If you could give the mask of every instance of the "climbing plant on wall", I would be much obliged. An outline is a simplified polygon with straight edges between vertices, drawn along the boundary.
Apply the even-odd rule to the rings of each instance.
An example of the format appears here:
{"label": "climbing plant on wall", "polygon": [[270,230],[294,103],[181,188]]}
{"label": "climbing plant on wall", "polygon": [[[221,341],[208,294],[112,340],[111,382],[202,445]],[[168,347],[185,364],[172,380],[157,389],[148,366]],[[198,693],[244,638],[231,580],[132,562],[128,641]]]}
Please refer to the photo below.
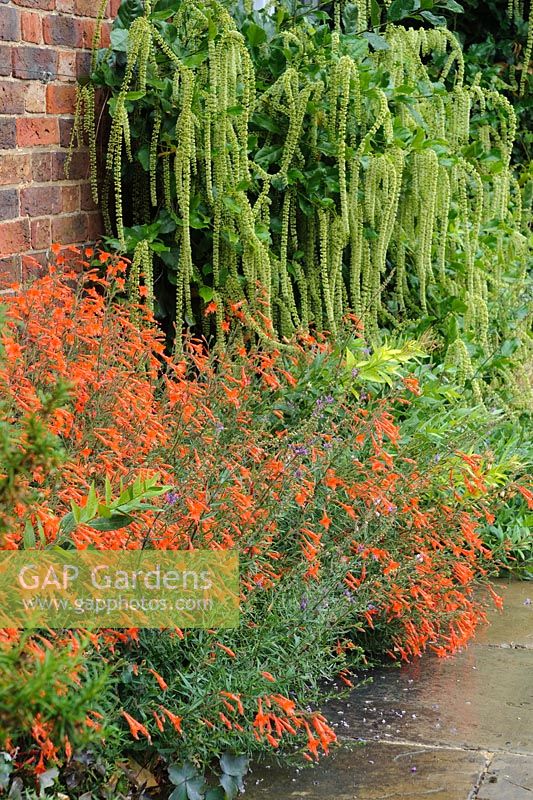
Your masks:
{"label": "climbing plant on wall", "polygon": [[[112,30],[110,48],[94,52],[90,84],[79,88],[78,138],[85,130],[91,143],[94,194],[102,206],[112,244],[132,256],[128,293],[136,302],[142,295],[161,317],[175,321],[177,329],[194,324],[222,343],[233,319],[265,342],[283,342],[313,326],[336,333],[348,311],[359,316],[370,339],[380,330],[434,323],[460,382],[470,381],[479,396],[478,365],[495,358],[497,379],[516,382],[499,350],[512,337],[514,358],[528,350],[527,276],[529,208],[510,164],[517,123],[510,101],[475,76],[466,79],[462,49],[440,14],[462,10],[454,0],[396,0],[383,7],[365,0],[316,7],[287,0],[254,11],[252,4],[202,0],[124,0]],[[106,87],[111,118],[103,176],[96,171],[93,91]]]}

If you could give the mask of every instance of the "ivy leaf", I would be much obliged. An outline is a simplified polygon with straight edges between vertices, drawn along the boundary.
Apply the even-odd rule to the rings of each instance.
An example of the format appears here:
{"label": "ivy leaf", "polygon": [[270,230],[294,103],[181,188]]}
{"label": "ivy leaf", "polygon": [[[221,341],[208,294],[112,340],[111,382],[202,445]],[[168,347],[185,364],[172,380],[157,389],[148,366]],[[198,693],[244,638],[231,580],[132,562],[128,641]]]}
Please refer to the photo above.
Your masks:
{"label": "ivy leaf", "polygon": [[362,32],[362,35],[371,45],[375,50],[389,50],[389,45],[385,38],[380,35],[370,31]]}

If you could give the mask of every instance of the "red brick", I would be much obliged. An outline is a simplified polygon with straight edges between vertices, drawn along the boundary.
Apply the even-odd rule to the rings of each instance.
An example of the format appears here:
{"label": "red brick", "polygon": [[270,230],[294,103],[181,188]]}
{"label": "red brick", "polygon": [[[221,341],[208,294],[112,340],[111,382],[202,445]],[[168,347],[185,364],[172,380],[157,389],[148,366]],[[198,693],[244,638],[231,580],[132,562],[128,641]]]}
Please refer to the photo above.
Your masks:
{"label": "red brick", "polygon": [[0,259],[0,291],[5,289],[13,284],[19,283],[21,277],[20,262],[20,258],[17,254],[8,258]]}
{"label": "red brick", "polygon": [[13,75],[18,78],[39,80],[45,78],[55,78],[57,75],[57,68],[58,58],[57,53],[54,49],[26,46],[22,46],[13,49]]}
{"label": "red brick", "polygon": [[95,0],[75,0],[74,5],[74,13],[79,16],[92,17],[97,17],[99,9],[99,3],[95,2]]}
{"label": "red brick", "polygon": [[[16,145],[16,122],[14,118],[7,117],[3,118],[0,117],[0,149],[13,149]],[[4,156],[0,156],[1,159]]]}
{"label": "red brick", "polygon": [[38,43],[42,43],[42,25],[41,18],[39,14],[27,11],[29,12],[21,12],[21,19],[22,39],[27,42]]}
{"label": "red brick", "polygon": [[51,244],[51,222],[50,218],[44,218],[40,219],[34,219],[30,221],[31,241],[31,247],[36,250],[48,248]]}
{"label": "red brick", "polygon": [[111,0],[109,7],[108,14],[108,15],[111,19],[115,19],[118,13],[122,0]]}
{"label": "red brick", "polygon": [[76,89],[74,85],[70,84],[51,84],[46,87],[46,102],[47,112],[51,114],[66,114],[75,112],[76,100]]}
{"label": "red brick", "polygon": [[52,166],[53,158],[51,152],[38,152],[31,155],[31,170],[32,180],[36,182],[41,183],[52,180]]}
{"label": "red brick", "polygon": [[22,147],[41,146],[59,143],[59,128],[57,118],[35,117],[17,118],[17,144]]}
{"label": "red brick", "polygon": [[19,15],[17,9],[11,7],[7,7],[2,9],[0,16],[0,40],[5,41],[19,41],[20,37],[20,24]]}
{"label": "red brick", "polygon": [[60,216],[52,218],[52,240],[57,243],[63,244],[80,243],[86,241],[88,230],[88,218],[86,212],[65,216]]}
{"label": "red brick", "polygon": [[21,6],[28,8],[40,9],[45,10],[50,10],[54,8],[54,4],[55,0],[12,0],[16,5]]}
{"label": "red brick", "polygon": [[59,45],[71,47],[80,47],[83,43],[83,29],[79,20],[74,19],[69,16],[53,16],[51,15],[44,18],[43,23],[43,36],[45,44],[54,45]]}
{"label": "red brick", "polygon": [[74,13],[74,8],[75,0],[56,0],[55,7],[58,12],[72,14]]}
{"label": "red brick", "polygon": [[12,222],[6,222],[0,223],[0,256],[5,256],[22,253],[28,250],[30,238],[29,231],[29,221],[27,220],[19,220]]}
{"label": "red brick", "polygon": [[57,152],[53,154],[53,165],[52,180],[80,180],[87,179],[89,174],[89,162],[86,150],[78,150],[73,153],[70,165],[68,177],[65,173],[65,164],[67,157],[67,152]]}
{"label": "red brick", "polygon": [[32,186],[22,189],[20,193],[20,200],[21,216],[27,215],[32,217],[39,216],[46,214],[56,214],[61,212],[61,187],[53,184],[49,183],[42,186]]}
{"label": "red brick", "polygon": [[0,109],[2,114],[20,114],[24,113],[24,96],[25,90],[24,85],[17,81],[0,80]]}
{"label": "red brick", "polygon": [[31,180],[31,162],[28,154],[3,154],[0,157],[0,185],[16,185]]}
{"label": "red brick", "polygon": [[80,209],[80,186],[78,184],[61,187],[61,206],[63,213],[79,211]]}
{"label": "red brick", "polygon": [[68,148],[70,143],[71,136],[73,127],[73,120],[69,118],[62,118],[59,120],[60,138],[60,143],[61,147]]}
{"label": "red brick", "polygon": [[0,220],[12,220],[19,217],[19,202],[18,191],[14,187],[9,189],[4,189],[0,190]]}
{"label": "red brick", "polygon": [[44,114],[46,111],[46,85],[38,81],[29,81],[26,86],[25,109],[27,113],[35,113]]}
{"label": "red brick", "polygon": [[84,76],[89,75],[90,71],[91,59],[91,52],[77,52],[76,57],[76,74],[79,76]]}
{"label": "red brick", "polygon": [[98,209],[93,200],[90,183],[86,182],[81,184],[81,210],[94,211]]}
{"label": "red brick", "polygon": [[0,76],[7,76],[12,74],[12,47],[7,45],[0,45]]}
{"label": "red brick", "polygon": [[70,51],[60,51],[58,54],[58,73],[61,77],[62,80],[67,80],[71,77],[73,81],[77,78],[76,63],[76,53],[75,49]]}
{"label": "red brick", "polygon": [[104,230],[103,221],[100,212],[88,214],[88,232],[87,239],[92,242],[98,240],[102,235]]}

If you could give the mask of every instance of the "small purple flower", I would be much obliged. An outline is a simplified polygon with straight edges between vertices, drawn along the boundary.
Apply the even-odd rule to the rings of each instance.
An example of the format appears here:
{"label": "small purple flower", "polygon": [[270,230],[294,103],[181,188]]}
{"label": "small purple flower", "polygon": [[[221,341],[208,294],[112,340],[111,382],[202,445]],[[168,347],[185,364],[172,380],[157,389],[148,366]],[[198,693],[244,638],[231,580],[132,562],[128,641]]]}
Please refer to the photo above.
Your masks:
{"label": "small purple flower", "polygon": [[358,369],[354,367],[351,371],[351,374],[352,378],[357,378],[359,374],[359,370]]}
{"label": "small purple flower", "polygon": [[412,773],[416,773],[417,772],[417,768],[418,767],[414,766],[410,768]]}
{"label": "small purple flower", "polygon": [[366,356],[370,356],[372,353],[372,348],[368,347],[364,348],[363,347],[362,353]]}
{"label": "small purple flower", "polygon": [[526,598],[525,602],[524,600],[524,605],[527,606],[533,605],[532,604],[532,600],[530,598]]}
{"label": "small purple flower", "polygon": [[304,456],[309,454],[309,450],[305,446],[299,445],[292,445],[293,452],[297,455]]}
{"label": "small purple flower", "polygon": [[436,454],[433,459],[435,463],[439,463],[441,459],[441,455],[440,454]]}
{"label": "small purple flower", "polygon": [[224,430],[224,426],[219,420],[215,425],[215,430],[218,434],[219,433],[223,430]]}
{"label": "small purple flower", "polygon": [[179,497],[177,493],[173,491],[169,491],[171,492],[168,492],[165,498],[167,504],[169,505],[173,505],[177,502]]}
{"label": "small purple flower", "polygon": [[331,450],[333,447],[333,443],[329,442],[323,442],[323,449],[326,450]]}
{"label": "small purple flower", "polygon": [[333,404],[335,401],[333,396],[332,395],[328,395],[324,398],[324,402],[327,404]]}
{"label": "small purple flower", "polygon": [[416,553],[415,560],[419,563],[423,563],[424,561],[424,555],[420,553],[418,553],[417,555]]}
{"label": "small purple flower", "polygon": [[308,599],[306,595],[303,595],[300,601],[300,608],[303,612],[307,609],[308,605]]}

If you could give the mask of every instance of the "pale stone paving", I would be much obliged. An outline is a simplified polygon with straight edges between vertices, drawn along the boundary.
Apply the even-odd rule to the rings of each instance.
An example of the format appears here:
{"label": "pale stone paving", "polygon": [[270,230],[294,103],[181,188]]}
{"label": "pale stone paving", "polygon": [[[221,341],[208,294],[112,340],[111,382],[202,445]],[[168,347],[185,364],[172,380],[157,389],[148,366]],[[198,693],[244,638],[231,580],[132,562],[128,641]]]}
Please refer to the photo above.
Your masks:
{"label": "pale stone paving", "polygon": [[375,671],[373,683],[356,690],[347,700],[330,704],[326,712],[344,746],[313,770],[280,769],[275,766],[256,768],[247,780],[247,800],[303,798],[307,800],[498,800],[533,800],[533,583],[498,582],[497,590],[505,597],[505,611],[491,614],[491,626],[481,631],[468,649],[453,658],[444,660],[428,657],[400,669],[390,668]]}

